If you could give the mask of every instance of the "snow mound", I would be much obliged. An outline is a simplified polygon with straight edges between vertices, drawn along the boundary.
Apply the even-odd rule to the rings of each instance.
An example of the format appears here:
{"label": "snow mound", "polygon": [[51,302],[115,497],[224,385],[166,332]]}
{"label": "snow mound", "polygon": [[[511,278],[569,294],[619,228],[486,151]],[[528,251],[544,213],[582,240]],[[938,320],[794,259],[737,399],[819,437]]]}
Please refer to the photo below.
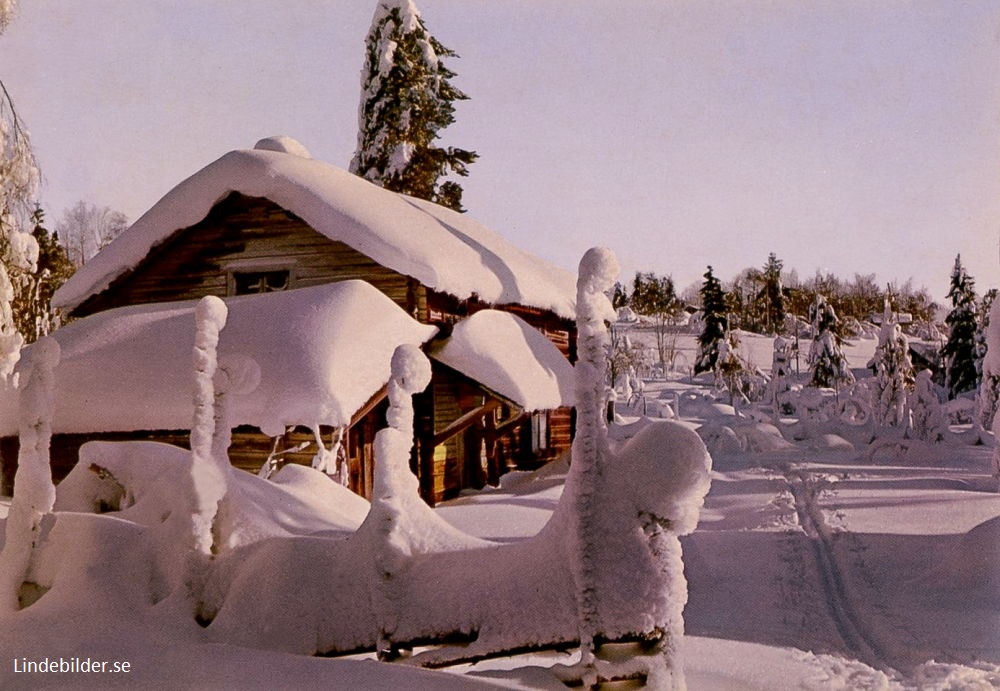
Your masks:
{"label": "snow mound", "polygon": [[723,425],[715,423],[707,423],[698,429],[698,433],[712,454],[729,455],[741,453],[767,453],[792,450],[796,446],[785,439],[778,428],[769,423],[747,421],[742,424]]}
{"label": "snow mound", "polygon": [[697,433],[705,444],[709,452],[713,456],[731,455],[740,453],[742,449],[740,441],[731,427],[708,423],[698,428]]}
{"label": "snow mound", "polygon": [[528,411],[550,409],[574,405],[574,380],[573,367],[553,343],[537,330],[513,314],[492,310],[482,310],[455,325],[451,336],[442,348],[431,354],[433,358],[477,381]]}
{"label": "snow mound", "polygon": [[[436,333],[436,328],[418,323],[371,284],[356,280],[267,294],[226,298],[229,315],[217,348],[223,368],[248,358],[260,368],[259,386],[241,396],[239,382],[231,381],[230,402],[233,425],[254,425],[272,437],[283,432],[287,425],[342,425],[389,380],[391,358],[397,344],[423,344]],[[101,312],[64,326],[52,334],[62,347],[62,358],[55,370],[57,402],[52,422],[55,433],[188,429],[194,416],[191,389],[191,349],[195,339],[195,301],[125,307]],[[17,421],[17,395],[0,396],[0,435],[15,434]],[[238,365],[230,374],[238,377]]]}
{"label": "snow mound", "polygon": [[836,434],[826,433],[810,439],[807,442],[807,448],[816,451],[838,451],[851,452],[856,450],[854,445],[851,442]]}
{"label": "snow mound", "polygon": [[296,140],[290,137],[282,135],[272,137],[268,137],[260,140],[254,145],[254,150],[262,150],[286,153],[308,159],[312,158],[306,147]]}
{"label": "snow mound", "polygon": [[740,443],[741,449],[748,453],[765,453],[790,450],[795,448],[794,444],[784,439],[779,429],[771,424],[758,422],[734,427],[733,430]]}
{"label": "snow mound", "polygon": [[912,680],[915,686],[922,691],[990,691],[1000,688],[1000,666],[984,662],[978,662],[973,665],[964,665],[934,662],[928,662],[917,667],[912,674]]}
{"label": "snow mound", "polygon": [[678,535],[687,535],[695,529],[703,500],[710,486],[711,460],[705,446],[697,436],[684,426],[666,421],[656,421],[643,427],[623,445],[612,462],[616,476],[629,483],[628,491],[621,493],[632,502],[636,510],[661,517],[670,521],[672,530]]}
{"label": "snow mound", "polygon": [[972,600],[983,600],[995,607],[1000,607],[1000,515],[974,527],[962,536],[957,546],[934,568],[924,577],[923,582],[931,592],[945,591],[962,593],[963,597]]}
{"label": "snow mound", "polygon": [[[54,510],[93,513],[115,512],[116,517],[147,527],[159,526],[181,503],[181,494],[190,490],[190,452],[182,448],[155,442],[89,442],[80,448],[80,461],[58,487]],[[368,512],[369,503],[312,468],[287,464],[269,482],[249,473],[235,472],[230,476],[231,486],[220,508],[220,524],[224,542],[232,548],[268,537],[279,536],[325,534],[344,535],[358,529]]]}

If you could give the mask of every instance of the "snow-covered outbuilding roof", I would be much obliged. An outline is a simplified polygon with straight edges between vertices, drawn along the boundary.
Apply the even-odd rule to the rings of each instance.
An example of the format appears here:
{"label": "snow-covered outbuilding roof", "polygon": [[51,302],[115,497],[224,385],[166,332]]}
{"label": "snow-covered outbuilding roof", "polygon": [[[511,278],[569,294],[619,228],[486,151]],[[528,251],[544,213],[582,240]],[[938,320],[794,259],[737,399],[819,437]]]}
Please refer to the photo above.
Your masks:
{"label": "snow-covered outbuilding roof", "polygon": [[[344,425],[389,379],[392,353],[400,343],[423,344],[436,334],[436,327],[420,324],[369,283],[354,280],[283,292],[226,298],[229,314],[218,345],[220,363],[234,356],[250,357],[261,368],[260,384],[248,394],[232,396],[234,424],[252,424],[271,435],[280,434],[287,425]],[[61,345],[62,358],[55,370],[56,396],[52,430],[57,433],[178,429],[189,429],[193,418],[193,377],[192,350],[195,334],[195,301],[123,307],[101,312],[62,327],[52,335]],[[0,399],[0,436],[18,432],[17,392],[9,392]]]}
{"label": "snow-covered outbuilding roof", "polygon": [[482,310],[455,325],[452,334],[442,347],[432,352],[431,357],[467,376],[528,411],[552,409],[574,405],[574,368],[553,343],[537,330],[513,314],[494,310]]}
{"label": "snow-covered outbuilding roof", "polygon": [[474,295],[491,304],[516,304],[550,310],[565,318],[574,318],[575,285],[573,275],[523,251],[469,217],[435,204],[388,191],[332,165],[310,158],[304,147],[286,136],[261,140],[255,149],[232,151],[177,185],[119,237],[94,257],[57,291],[52,304],[69,310],[110,286],[113,280],[137,266],[154,248],[176,232],[204,220],[213,206],[235,191],[247,196],[266,198],[303,219],[310,226],[330,239],[342,242],[392,270],[411,277],[430,288],[465,299]]}

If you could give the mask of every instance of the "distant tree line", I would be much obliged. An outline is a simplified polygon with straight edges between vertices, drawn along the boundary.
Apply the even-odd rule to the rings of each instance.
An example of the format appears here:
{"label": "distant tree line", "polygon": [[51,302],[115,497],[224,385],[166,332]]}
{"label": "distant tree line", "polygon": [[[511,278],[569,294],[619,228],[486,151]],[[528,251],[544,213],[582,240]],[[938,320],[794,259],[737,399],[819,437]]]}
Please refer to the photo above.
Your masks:
{"label": "distant tree line", "polygon": [[[795,270],[785,271],[783,261],[771,252],[762,266],[743,269],[729,282],[720,282],[729,327],[759,334],[783,334],[794,330],[791,316],[806,322],[819,294],[838,316],[837,334],[842,337],[855,337],[858,324],[872,321],[873,317],[882,314],[884,302],[888,299],[897,312],[911,315],[912,330],[933,323],[938,307],[925,287],[915,287],[911,278],[903,283],[879,284],[874,274],[856,274],[850,279],[841,278],[830,272],[818,273],[810,279],[801,280]],[[702,293],[677,295],[671,277],[648,272],[636,273],[632,288],[618,282],[613,290],[612,301],[616,308],[627,306],[640,314],[653,315],[649,308],[652,301],[669,304],[671,313],[676,316],[687,309],[701,309]]]}
{"label": "distant tree line", "polygon": [[697,293],[677,294],[672,278],[649,272],[637,272],[630,287],[618,282],[611,291],[612,304],[617,308],[627,307],[648,318],[656,332],[660,365],[672,365],[671,345],[676,343],[676,325],[684,321],[685,312],[698,312],[699,348],[694,373],[720,371],[720,354],[733,353],[735,340],[731,333],[737,329],[762,334],[793,335],[801,328],[815,340],[809,358],[814,367],[813,385],[830,386],[850,379],[840,347],[844,338],[856,337],[865,322],[882,321],[890,314],[899,327],[928,340],[941,339],[939,381],[950,399],[979,387],[982,374],[989,312],[997,290],[987,291],[981,298],[976,295],[974,281],[956,256],[948,297],[950,308],[942,332],[934,317],[939,308],[925,287],[914,287],[912,280],[880,286],[873,274],[857,274],[845,280],[827,271],[803,282],[794,270],[786,272],[782,261],[772,252],[762,266],[746,268],[727,284],[718,280],[710,266]]}

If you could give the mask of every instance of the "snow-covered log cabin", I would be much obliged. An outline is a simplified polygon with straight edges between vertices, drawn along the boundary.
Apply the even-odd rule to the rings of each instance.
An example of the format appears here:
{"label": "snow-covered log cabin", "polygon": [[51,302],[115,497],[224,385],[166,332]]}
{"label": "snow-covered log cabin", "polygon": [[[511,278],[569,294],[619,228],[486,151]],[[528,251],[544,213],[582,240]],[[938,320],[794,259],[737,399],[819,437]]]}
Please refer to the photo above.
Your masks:
{"label": "snow-covered log cabin", "polygon": [[[61,478],[76,461],[78,448],[88,440],[151,439],[186,445],[190,414],[190,359],[194,301],[209,294],[226,298],[233,320],[220,339],[220,353],[251,358],[260,369],[260,385],[234,407],[232,461],[253,472],[269,461],[310,463],[318,456],[341,453],[326,469],[360,494],[370,496],[374,432],[384,425],[389,354],[400,342],[420,343],[434,361],[431,386],[416,398],[414,469],[424,497],[431,504],[498,477],[509,469],[536,467],[569,449],[572,433],[572,360],[575,356],[574,276],[524,252],[472,219],[431,203],[386,191],[345,171],[311,158],[301,144],[283,136],[261,140],[253,150],[232,151],[182,182],[82,268],[57,293],[53,302],[75,321],[55,333],[64,357],[58,368],[52,451],[54,474]],[[9,492],[17,458],[17,395],[6,395],[0,409],[0,449],[5,487]]]}

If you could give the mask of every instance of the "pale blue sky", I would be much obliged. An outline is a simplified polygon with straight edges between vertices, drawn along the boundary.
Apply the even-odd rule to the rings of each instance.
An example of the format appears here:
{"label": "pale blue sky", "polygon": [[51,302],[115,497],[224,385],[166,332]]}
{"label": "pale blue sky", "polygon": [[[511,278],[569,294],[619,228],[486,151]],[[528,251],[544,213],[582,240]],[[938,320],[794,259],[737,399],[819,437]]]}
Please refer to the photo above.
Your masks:
{"label": "pale blue sky", "polygon": [[[943,301],[954,256],[960,251],[979,288],[1000,285],[1000,1],[675,1],[417,0],[430,31],[462,57],[449,63],[471,100],[460,105],[443,143],[474,149],[482,156],[463,183],[468,213],[530,250],[572,270],[586,248],[599,243],[615,248],[628,275],[639,269],[672,274],[681,287],[699,279],[708,263],[725,279],[774,252],[804,277],[825,268],[846,276],[877,271],[880,280],[915,278]],[[30,129],[46,182],[41,198],[52,224],[77,198],[115,207],[135,219],[176,183],[227,151],[276,133],[294,136],[321,159],[346,167],[354,148],[362,48],[375,0],[22,0],[20,15],[0,39],[0,74]]]}

